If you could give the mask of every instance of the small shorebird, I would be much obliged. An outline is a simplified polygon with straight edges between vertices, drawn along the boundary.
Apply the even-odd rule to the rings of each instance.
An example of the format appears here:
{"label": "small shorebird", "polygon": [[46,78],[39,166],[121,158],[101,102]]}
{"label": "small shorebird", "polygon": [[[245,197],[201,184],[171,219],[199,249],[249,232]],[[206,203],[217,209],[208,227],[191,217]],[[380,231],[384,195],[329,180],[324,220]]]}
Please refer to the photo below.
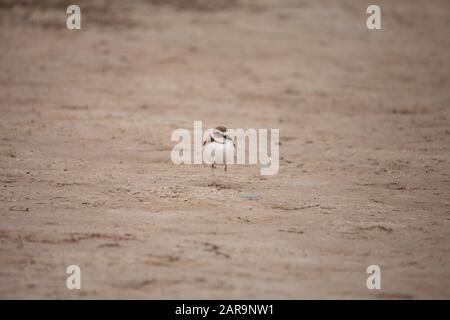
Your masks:
{"label": "small shorebird", "polygon": [[205,150],[206,156],[210,156],[214,155],[214,157],[210,158],[208,162],[212,163],[212,170],[214,170],[217,164],[224,165],[224,171],[227,172],[227,166],[226,155],[232,155],[234,158],[235,145],[231,137],[229,132],[225,126],[219,126],[212,130],[210,135],[203,143]]}

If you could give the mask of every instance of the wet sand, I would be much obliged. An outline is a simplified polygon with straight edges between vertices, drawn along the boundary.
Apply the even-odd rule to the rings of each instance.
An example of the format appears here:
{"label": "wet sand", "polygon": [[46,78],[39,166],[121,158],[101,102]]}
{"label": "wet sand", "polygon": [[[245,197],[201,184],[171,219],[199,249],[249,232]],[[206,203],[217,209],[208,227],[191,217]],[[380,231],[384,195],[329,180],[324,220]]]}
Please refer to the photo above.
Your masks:
{"label": "wet sand", "polygon": [[[168,4],[156,0],[125,3],[118,1],[77,2],[82,10],[82,30],[69,32],[65,27],[65,2],[0,2],[0,298],[285,298],[393,299],[450,298],[450,36],[450,3],[446,1],[381,1],[383,30],[370,32],[365,26],[367,2],[363,1],[201,1],[176,0]],[[202,120],[205,128],[223,125],[232,128],[280,128],[280,170],[276,176],[260,176],[258,166],[229,166],[227,173],[200,165],[173,165],[170,160],[172,130],[179,128],[193,129],[193,120]],[[75,264],[81,267],[82,290],[66,289],[66,267]],[[380,265],[382,290],[366,289],[366,267],[373,264]]]}

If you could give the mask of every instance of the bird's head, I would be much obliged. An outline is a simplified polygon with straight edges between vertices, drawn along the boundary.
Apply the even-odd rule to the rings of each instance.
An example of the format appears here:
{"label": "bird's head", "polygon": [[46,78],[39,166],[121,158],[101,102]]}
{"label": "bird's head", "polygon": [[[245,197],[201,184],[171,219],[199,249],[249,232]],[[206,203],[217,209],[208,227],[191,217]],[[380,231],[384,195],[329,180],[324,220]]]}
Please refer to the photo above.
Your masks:
{"label": "bird's head", "polygon": [[226,137],[230,135],[230,133],[226,127],[222,126],[219,126],[214,129],[215,133],[217,133],[223,136],[224,137]]}

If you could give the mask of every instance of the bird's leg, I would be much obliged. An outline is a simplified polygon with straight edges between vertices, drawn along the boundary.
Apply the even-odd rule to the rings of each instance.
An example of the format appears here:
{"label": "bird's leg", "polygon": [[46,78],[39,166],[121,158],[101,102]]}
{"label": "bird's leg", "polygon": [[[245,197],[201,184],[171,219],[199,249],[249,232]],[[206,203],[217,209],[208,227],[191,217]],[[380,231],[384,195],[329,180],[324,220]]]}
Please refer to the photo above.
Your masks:
{"label": "bird's leg", "polygon": [[213,163],[211,167],[212,169],[213,174],[214,173],[215,165],[215,163]]}
{"label": "bird's leg", "polygon": [[224,169],[225,172],[227,172],[227,164],[225,164]]}

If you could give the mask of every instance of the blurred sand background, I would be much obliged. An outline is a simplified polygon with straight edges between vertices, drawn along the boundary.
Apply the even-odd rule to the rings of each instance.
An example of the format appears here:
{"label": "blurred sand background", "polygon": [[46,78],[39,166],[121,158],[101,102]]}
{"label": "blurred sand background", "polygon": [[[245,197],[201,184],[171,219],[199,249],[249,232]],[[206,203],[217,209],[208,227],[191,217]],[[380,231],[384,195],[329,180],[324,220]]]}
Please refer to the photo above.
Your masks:
{"label": "blurred sand background", "polygon": [[[342,298],[383,299],[450,298],[450,1],[375,1],[382,9],[382,31],[369,31],[366,27],[366,7],[374,1],[215,0],[75,1],[82,9],[82,30],[69,32],[65,27],[67,1],[0,1],[0,298]],[[280,128],[280,172],[274,176],[259,176],[259,166],[231,166],[225,175],[220,169],[213,176],[209,167],[171,164],[171,132],[177,128],[193,129],[193,120],[202,120],[205,128],[223,125],[232,128]],[[382,267],[382,290],[366,289],[366,268],[373,263]],[[73,264],[81,266],[82,290],[66,290],[66,267]]]}

